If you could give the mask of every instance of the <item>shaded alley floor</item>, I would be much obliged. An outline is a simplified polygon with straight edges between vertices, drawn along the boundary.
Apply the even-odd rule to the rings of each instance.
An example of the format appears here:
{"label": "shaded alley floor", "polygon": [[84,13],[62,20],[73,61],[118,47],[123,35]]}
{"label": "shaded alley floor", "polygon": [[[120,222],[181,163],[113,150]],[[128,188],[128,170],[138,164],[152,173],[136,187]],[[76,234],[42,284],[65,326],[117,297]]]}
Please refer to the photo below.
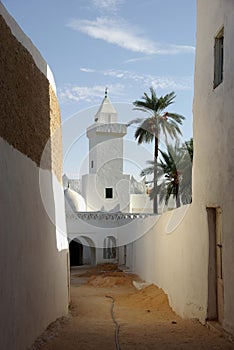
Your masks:
{"label": "shaded alley floor", "polygon": [[115,326],[111,313],[112,299],[106,297],[111,296],[115,299],[114,310],[114,316],[119,325],[119,345],[121,350],[140,349],[163,349],[196,349],[200,350],[211,349],[234,350],[234,344],[230,342],[218,332],[209,330],[206,326],[202,326],[198,321],[183,320],[174,313],[169,306],[166,295],[155,286],[151,285],[138,291],[132,284],[133,281],[141,282],[137,276],[116,270],[110,265],[92,268],[83,267],[71,269],[71,297],[70,316],[54,323],[49,328],[36,343],[32,349],[53,350],[63,350],[116,349],[115,338]]}

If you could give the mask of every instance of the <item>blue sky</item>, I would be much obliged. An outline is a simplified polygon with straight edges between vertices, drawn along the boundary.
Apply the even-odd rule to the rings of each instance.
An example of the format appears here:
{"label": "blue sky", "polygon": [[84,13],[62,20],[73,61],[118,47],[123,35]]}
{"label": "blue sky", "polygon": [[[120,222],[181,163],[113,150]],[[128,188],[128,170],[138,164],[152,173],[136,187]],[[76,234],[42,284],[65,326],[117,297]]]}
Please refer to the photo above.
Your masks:
{"label": "blue sky", "polygon": [[[85,128],[92,123],[94,115],[104,96],[104,90],[107,85],[109,92],[109,96],[119,113],[119,121],[125,122],[135,117],[137,112],[132,111],[132,102],[139,98],[153,86],[159,96],[175,90],[177,98],[170,109],[185,116],[186,120],[182,129],[185,139],[189,139],[192,135],[192,117],[193,83],[195,51],[195,32],[196,0],[69,0],[65,1],[45,0],[2,0],[3,4],[40,51],[50,66],[55,76],[63,123],[74,115],[78,120],[77,133],[84,136],[82,143],[85,144]],[[71,156],[67,171],[71,173],[76,158]]]}

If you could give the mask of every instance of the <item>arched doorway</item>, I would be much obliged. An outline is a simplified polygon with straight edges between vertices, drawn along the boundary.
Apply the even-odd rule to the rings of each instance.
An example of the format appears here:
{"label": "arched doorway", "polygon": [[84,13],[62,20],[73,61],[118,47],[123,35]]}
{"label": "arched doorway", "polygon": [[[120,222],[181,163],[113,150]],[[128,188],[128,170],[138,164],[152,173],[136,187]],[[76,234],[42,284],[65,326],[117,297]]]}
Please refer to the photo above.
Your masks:
{"label": "arched doorway", "polygon": [[106,259],[111,260],[116,259],[116,238],[112,236],[107,236],[104,240],[103,254],[103,258]]}
{"label": "arched doorway", "polygon": [[96,264],[96,249],[94,241],[89,237],[85,236],[80,236],[79,238],[83,245],[84,249],[83,260],[85,264],[95,266]]}
{"label": "arched doorway", "polygon": [[83,265],[83,246],[80,242],[76,240],[72,240],[69,245],[70,259],[70,266],[78,266]]}

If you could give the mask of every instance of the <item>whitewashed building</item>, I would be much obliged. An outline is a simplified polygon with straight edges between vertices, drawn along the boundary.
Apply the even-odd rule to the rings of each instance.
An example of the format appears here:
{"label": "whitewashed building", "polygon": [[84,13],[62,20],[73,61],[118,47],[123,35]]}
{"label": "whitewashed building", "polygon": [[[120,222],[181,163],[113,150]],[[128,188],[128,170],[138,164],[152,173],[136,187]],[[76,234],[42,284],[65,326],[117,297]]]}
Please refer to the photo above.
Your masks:
{"label": "whitewashed building", "polygon": [[226,331],[234,335],[234,218],[233,214],[234,202],[234,149],[233,145],[234,133],[234,50],[233,42],[234,32],[234,2],[230,0],[197,0],[196,62],[195,67],[195,89],[193,110],[194,114],[193,128],[194,134],[193,191],[191,204],[164,214],[147,233],[133,244],[133,252],[132,269],[144,279],[154,283],[163,289],[168,295],[170,303],[173,309],[184,318],[197,318],[203,323],[207,322],[221,326]]}
{"label": "whitewashed building", "polygon": [[[137,219],[146,213],[152,213],[152,203],[147,193],[147,188],[144,180],[140,182],[136,181],[134,177],[123,173],[123,157],[124,137],[127,133],[127,128],[126,124],[118,123],[118,118],[116,110],[108,98],[106,89],[104,98],[94,118],[94,123],[88,128],[86,134],[89,141],[89,173],[82,176],[82,179],[76,180],[71,180],[65,174],[63,178],[66,207],[66,215],[68,234],[70,242],[70,258],[71,265],[94,264],[106,262],[117,262],[125,265],[127,260],[126,255],[131,256],[128,239],[125,239],[124,226]],[[131,231],[135,234],[136,228],[133,224],[127,227],[131,227]]]}
{"label": "whitewashed building", "polygon": [[107,96],[107,91],[98,111],[95,116],[95,123],[87,128],[87,136],[89,140],[89,174],[82,176],[82,194],[85,199],[88,211],[114,211],[129,212],[130,195],[129,186],[130,176],[123,174],[123,138],[127,132],[127,126],[117,122],[117,113]]}

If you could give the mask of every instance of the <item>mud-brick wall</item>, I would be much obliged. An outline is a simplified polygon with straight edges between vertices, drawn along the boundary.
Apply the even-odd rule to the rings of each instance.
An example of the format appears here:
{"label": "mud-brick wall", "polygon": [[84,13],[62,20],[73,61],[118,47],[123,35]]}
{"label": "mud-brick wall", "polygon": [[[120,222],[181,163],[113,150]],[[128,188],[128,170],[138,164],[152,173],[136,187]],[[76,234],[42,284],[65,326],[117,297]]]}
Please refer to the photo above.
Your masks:
{"label": "mud-brick wall", "polygon": [[0,2],[0,299],[0,350],[24,350],[28,349],[49,324],[58,318],[67,314],[68,306],[68,256],[63,191],[61,184],[62,154],[61,147],[61,131],[59,107],[51,74],[47,76],[48,66],[30,40],[22,31]]}
{"label": "mud-brick wall", "polygon": [[41,166],[47,169],[51,169],[51,152],[50,139],[53,134],[53,141],[56,145],[53,149],[53,164],[54,170],[59,177],[61,177],[62,152],[61,147],[60,118],[59,107],[55,93],[51,87],[47,78],[38,68],[32,56],[28,51],[12,34],[10,29],[1,15],[0,18],[1,47],[0,52],[0,87],[1,95],[0,114],[1,118],[0,129],[0,136],[15,148],[33,160],[40,167],[41,158],[46,145],[48,144],[48,148],[46,152],[47,157],[43,157]]}
{"label": "mud-brick wall", "polygon": [[51,148],[49,147],[49,143],[47,143],[47,146],[50,151],[52,155],[52,161],[51,166],[59,181],[62,182],[62,141],[61,143],[62,138],[60,112],[58,101],[55,93],[51,87],[51,85],[49,89],[50,97],[50,118]]}

